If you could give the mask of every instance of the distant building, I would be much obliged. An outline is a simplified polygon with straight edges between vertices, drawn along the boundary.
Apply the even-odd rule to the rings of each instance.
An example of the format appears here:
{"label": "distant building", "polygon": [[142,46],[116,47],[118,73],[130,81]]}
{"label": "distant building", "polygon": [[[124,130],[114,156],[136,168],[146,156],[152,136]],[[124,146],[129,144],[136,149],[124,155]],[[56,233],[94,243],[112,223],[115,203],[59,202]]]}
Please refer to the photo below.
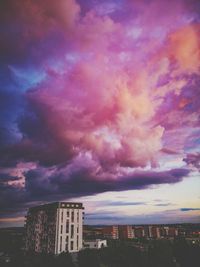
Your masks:
{"label": "distant building", "polygon": [[120,225],[119,227],[118,225],[119,233],[119,238],[122,239],[130,239],[134,238],[134,232],[132,226],[128,225]]}
{"label": "distant building", "polygon": [[164,226],[163,230],[164,228],[164,236],[168,237],[169,235],[169,227],[168,226]]}
{"label": "distant building", "polygon": [[136,226],[133,228],[134,234],[134,236],[137,238],[145,237],[145,231],[144,227],[140,226]]}
{"label": "distant building", "polygon": [[173,237],[178,236],[178,229],[177,229],[174,227],[169,227],[169,229],[168,233],[170,237]]}
{"label": "distant building", "polygon": [[36,252],[43,252],[47,253],[58,254],[62,252],[76,252],[82,249],[83,210],[84,209],[82,203],[57,202],[38,206],[29,209],[27,216],[26,225],[26,242],[25,246],[26,250]]}
{"label": "distant building", "polygon": [[149,237],[152,238],[156,238],[156,239],[161,237],[160,232],[160,228],[156,226],[149,226]]}
{"label": "distant building", "polygon": [[118,239],[119,237],[119,235],[118,226],[107,226],[102,229],[102,233],[104,237],[104,238],[111,239]]}
{"label": "distant building", "polygon": [[95,239],[97,240],[84,240],[83,244],[83,248],[96,249],[100,249],[106,247],[107,247],[107,240]]}
{"label": "distant building", "polygon": [[163,238],[167,236],[166,233],[166,232],[163,226],[160,226],[160,236]]}
{"label": "distant building", "polygon": [[178,236],[178,229],[176,227],[170,226],[163,226],[165,227],[160,227],[160,235],[163,237],[173,237]]}
{"label": "distant building", "polygon": [[96,227],[86,226],[86,224],[83,228],[83,239],[85,240],[98,239],[102,239],[103,235],[102,234],[102,228]]}

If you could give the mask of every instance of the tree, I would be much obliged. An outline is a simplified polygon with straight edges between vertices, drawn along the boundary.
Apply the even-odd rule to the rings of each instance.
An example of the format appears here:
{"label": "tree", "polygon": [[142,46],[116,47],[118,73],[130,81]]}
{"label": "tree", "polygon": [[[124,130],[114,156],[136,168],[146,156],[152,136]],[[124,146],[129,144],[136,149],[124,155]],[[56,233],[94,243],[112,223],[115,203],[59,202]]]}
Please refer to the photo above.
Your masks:
{"label": "tree", "polygon": [[78,261],[79,267],[100,267],[100,261],[99,254],[99,250],[93,249],[87,249],[80,251],[78,255]]}
{"label": "tree", "polygon": [[72,258],[70,254],[66,252],[64,252],[60,254],[56,257],[55,267],[74,267],[74,262],[73,264]]}

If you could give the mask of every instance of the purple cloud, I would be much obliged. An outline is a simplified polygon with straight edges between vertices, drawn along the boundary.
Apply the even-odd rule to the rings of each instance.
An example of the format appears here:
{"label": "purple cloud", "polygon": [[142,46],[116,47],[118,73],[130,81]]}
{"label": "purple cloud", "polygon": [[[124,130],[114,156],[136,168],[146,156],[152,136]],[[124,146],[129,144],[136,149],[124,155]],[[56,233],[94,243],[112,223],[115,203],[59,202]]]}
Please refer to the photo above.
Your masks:
{"label": "purple cloud", "polygon": [[186,158],[182,159],[190,166],[193,166],[194,167],[198,170],[200,171],[200,153],[198,152],[194,153],[191,153],[186,155]]}
{"label": "purple cloud", "polygon": [[[75,165],[57,168],[49,168],[39,167],[35,169],[27,171],[25,174],[25,187],[18,187],[7,184],[1,184],[0,189],[0,201],[1,215],[10,211],[15,212],[17,209],[22,210],[33,203],[39,202],[63,200],[64,199],[81,196],[92,195],[104,192],[113,191],[134,190],[138,190],[150,187],[153,185],[167,184],[171,184],[179,182],[190,173],[187,169],[173,169],[168,171],[158,172],[151,171],[147,172],[133,172],[128,175],[118,175],[118,179],[113,179],[111,175],[102,178],[95,170],[95,163],[91,166],[87,166],[87,162],[85,162],[85,167],[80,167],[78,163],[76,167],[74,166]],[[140,202],[128,202],[128,205],[140,205],[145,204]],[[127,203],[117,203],[109,203],[112,205],[124,205]]]}

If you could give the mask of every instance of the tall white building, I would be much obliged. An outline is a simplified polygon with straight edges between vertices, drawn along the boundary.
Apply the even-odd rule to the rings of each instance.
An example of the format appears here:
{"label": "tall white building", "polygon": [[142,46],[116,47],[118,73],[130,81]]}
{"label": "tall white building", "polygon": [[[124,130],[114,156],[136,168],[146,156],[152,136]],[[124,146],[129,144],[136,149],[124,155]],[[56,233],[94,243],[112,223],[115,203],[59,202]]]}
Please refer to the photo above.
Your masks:
{"label": "tall white building", "polygon": [[26,250],[30,251],[57,254],[68,251],[69,252],[77,252],[82,249],[83,244],[83,207],[82,203],[60,202],[56,202],[38,206],[29,209],[27,216],[26,225]]}

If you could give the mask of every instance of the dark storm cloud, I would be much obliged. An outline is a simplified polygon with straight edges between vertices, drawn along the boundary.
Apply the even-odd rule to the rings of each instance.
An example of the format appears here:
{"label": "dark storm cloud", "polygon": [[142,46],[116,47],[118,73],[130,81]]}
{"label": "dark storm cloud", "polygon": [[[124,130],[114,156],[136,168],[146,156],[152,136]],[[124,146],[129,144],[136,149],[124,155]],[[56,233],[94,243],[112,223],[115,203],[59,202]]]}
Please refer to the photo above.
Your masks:
{"label": "dark storm cloud", "polygon": [[187,176],[189,172],[187,169],[174,169],[169,171],[161,172],[133,172],[132,174],[125,176],[120,176],[116,179],[106,178],[102,179],[95,175],[94,170],[85,168],[74,170],[72,174],[67,175],[67,169],[57,170],[53,173],[47,174],[44,168],[30,171],[26,174],[26,188],[29,193],[34,197],[36,195],[42,197],[46,194],[62,194],[70,197],[74,196],[87,195],[99,193],[109,191],[118,191],[136,189],[142,189],[152,185],[168,183],[175,183],[181,181],[183,177]]}
{"label": "dark storm cloud", "polygon": [[[141,172],[139,173],[135,172],[130,175],[124,176],[120,176],[114,180],[108,176],[107,178],[101,179],[96,176],[93,168],[78,168],[76,171],[76,166],[69,170],[69,166],[64,168],[48,168],[38,167],[37,169],[28,171],[25,175],[26,177],[25,188],[19,188],[4,184],[0,186],[0,199],[2,214],[7,213],[12,210],[13,212],[17,209],[23,210],[27,206],[32,205],[31,203],[50,201],[55,201],[75,197],[89,195],[110,191],[119,191],[126,190],[143,189],[148,187],[167,183],[171,184],[181,181],[184,177],[188,175],[189,171],[185,169],[178,169],[162,172]],[[146,203],[136,202],[128,202],[127,205],[141,205]],[[112,205],[126,205],[126,203],[118,203],[109,203]]]}
{"label": "dark storm cloud", "polygon": [[200,208],[181,208],[180,210],[184,212],[191,211],[196,211],[200,210]]}
{"label": "dark storm cloud", "polygon": [[[8,66],[4,67],[2,66],[0,61],[0,149],[6,145],[11,144],[19,140],[18,136],[17,121],[17,120],[24,108],[24,98],[22,94],[19,89],[19,85],[14,75],[11,70]],[[3,154],[0,155],[3,156]]]}
{"label": "dark storm cloud", "polygon": [[9,181],[14,181],[19,180],[19,177],[15,176],[11,176],[10,174],[2,172],[0,172],[0,183],[3,183]]}
{"label": "dark storm cloud", "polygon": [[[15,142],[13,141],[17,138],[14,138],[15,131],[6,126],[10,126],[9,125],[8,121],[5,121],[5,127],[1,128],[2,145],[0,148],[1,157],[0,158],[0,166],[12,166],[21,161],[27,161],[25,162],[33,161],[38,162],[44,166],[50,166],[62,163],[66,163],[73,156],[73,152],[70,144],[65,142],[61,137],[56,134],[56,129],[48,127],[48,125],[42,115],[40,110],[46,108],[48,113],[48,107],[41,107],[33,106],[26,97],[26,103],[29,103],[24,110],[24,111],[16,120],[17,130],[20,134],[20,138]],[[6,138],[9,138],[9,131],[11,131],[9,142],[5,142]],[[15,113],[14,107],[10,109],[11,109]],[[5,106],[6,104],[5,100],[4,102]]]}
{"label": "dark storm cloud", "polygon": [[2,183],[0,183],[0,216],[3,217],[8,214],[10,215],[13,214],[17,213],[19,211],[23,211],[24,207],[26,203],[26,195],[25,191],[20,188],[15,187],[8,184]]}

